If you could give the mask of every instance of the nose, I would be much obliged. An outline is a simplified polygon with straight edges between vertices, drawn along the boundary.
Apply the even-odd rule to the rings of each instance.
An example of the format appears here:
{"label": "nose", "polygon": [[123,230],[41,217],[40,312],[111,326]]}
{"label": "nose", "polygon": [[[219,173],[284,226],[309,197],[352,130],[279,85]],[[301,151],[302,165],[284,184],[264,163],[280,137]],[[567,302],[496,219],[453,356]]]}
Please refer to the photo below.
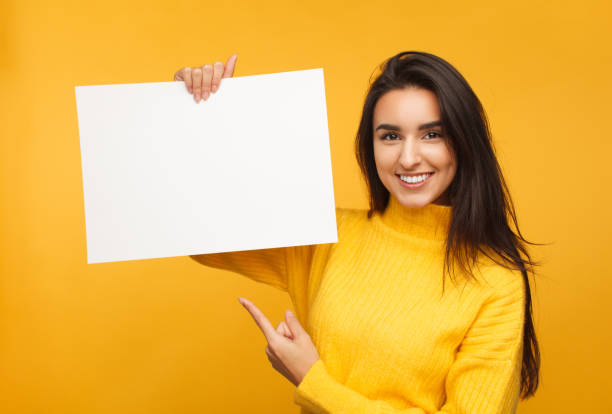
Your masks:
{"label": "nose", "polygon": [[419,145],[415,140],[407,139],[402,142],[400,157],[398,161],[403,169],[408,170],[412,169],[420,163],[422,159],[420,150]]}

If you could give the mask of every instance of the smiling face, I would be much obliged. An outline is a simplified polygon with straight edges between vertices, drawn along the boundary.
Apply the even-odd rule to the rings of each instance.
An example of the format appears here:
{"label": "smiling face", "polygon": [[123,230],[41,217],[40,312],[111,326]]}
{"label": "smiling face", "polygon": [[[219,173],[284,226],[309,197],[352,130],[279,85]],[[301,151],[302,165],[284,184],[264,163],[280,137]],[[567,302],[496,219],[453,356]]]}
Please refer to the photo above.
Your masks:
{"label": "smiling face", "polygon": [[374,109],[373,120],[373,142],[375,162],[379,178],[388,191],[404,206],[410,208],[423,207],[430,203],[449,205],[447,190],[456,173],[456,160],[448,139],[444,134],[441,122],[439,107],[436,95],[427,89],[412,87],[391,90],[380,97]]}

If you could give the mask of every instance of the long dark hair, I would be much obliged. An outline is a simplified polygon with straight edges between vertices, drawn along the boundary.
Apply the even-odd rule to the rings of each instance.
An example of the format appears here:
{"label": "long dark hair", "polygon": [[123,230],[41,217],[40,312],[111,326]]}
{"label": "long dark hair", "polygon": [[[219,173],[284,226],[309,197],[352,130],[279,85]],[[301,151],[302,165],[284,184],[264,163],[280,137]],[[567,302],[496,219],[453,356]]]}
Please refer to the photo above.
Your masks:
{"label": "long dark hair", "polygon": [[[387,206],[390,195],[378,176],[373,149],[373,116],[375,105],[382,95],[392,90],[414,87],[424,88],[434,93],[438,100],[443,128],[458,162],[456,174],[447,191],[452,207],[452,217],[446,244],[443,278],[448,273],[451,280],[456,264],[469,278],[481,252],[500,265],[521,271],[526,289],[525,317],[523,335],[524,342],[521,375],[521,397],[524,399],[534,395],[539,383],[540,355],[532,318],[531,296],[528,273],[535,275],[534,268],[537,264],[531,258],[524,243],[535,244],[524,239],[519,229],[513,203],[495,155],[486,115],[481,103],[463,76],[450,64],[437,56],[424,52],[406,51],[389,58],[380,66],[381,72],[371,84],[366,97],[355,143],[355,150],[358,162],[369,190],[370,201],[369,218],[376,212],[383,213]],[[517,232],[510,228],[510,220]]]}

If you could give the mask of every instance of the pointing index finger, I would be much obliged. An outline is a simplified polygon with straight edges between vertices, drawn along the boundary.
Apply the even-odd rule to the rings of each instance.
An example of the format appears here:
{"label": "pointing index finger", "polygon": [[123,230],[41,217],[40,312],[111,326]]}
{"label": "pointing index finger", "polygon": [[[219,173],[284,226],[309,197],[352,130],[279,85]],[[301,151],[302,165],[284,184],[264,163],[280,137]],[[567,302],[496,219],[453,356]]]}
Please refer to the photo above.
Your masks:
{"label": "pointing index finger", "polygon": [[245,298],[241,298],[240,302],[247,310],[251,315],[263,333],[269,343],[274,337],[279,335],[273,326],[267,318],[252,302]]}

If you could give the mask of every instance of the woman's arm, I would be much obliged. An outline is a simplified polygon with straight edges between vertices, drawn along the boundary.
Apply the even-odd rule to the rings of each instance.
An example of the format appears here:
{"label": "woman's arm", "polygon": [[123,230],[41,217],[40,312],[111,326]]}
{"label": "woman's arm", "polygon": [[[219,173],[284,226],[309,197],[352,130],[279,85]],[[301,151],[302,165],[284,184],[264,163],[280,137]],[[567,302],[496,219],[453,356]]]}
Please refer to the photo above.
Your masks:
{"label": "woman's arm", "polygon": [[268,284],[284,291],[288,291],[287,274],[287,256],[289,247],[278,248],[205,254],[201,255],[195,255],[189,256],[198,263],[211,267],[226,270],[241,274],[259,282]]}
{"label": "woman's arm", "polygon": [[[519,397],[521,376],[523,327],[525,296],[523,281],[521,275],[516,271],[503,286],[497,286],[484,304],[458,350],[455,361],[449,370],[446,380],[446,403],[435,413],[444,414],[508,414],[515,413]],[[323,361],[319,359],[311,368],[295,390],[294,402],[315,414],[337,414],[341,413],[362,414],[392,413],[429,414],[426,410],[420,407],[397,409],[384,400],[372,400],[339,382],[329,374]]]}

